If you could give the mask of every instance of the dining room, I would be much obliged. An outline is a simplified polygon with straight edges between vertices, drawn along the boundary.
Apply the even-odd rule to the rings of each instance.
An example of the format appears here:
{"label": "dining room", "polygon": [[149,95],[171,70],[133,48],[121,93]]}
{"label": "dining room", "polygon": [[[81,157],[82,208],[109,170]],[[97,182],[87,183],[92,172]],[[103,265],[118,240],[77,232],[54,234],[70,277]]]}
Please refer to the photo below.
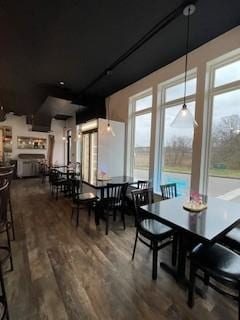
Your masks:
{"label": "dining room", "polygon": [[231,320],[240,319],[240,38],[240,4],[238,0],[160,1],[89,1],[47,1],[22,2],[14,1],[0,3],[2,46],[0,84],[0,319],[5,320],[91,320],[134,319]]}

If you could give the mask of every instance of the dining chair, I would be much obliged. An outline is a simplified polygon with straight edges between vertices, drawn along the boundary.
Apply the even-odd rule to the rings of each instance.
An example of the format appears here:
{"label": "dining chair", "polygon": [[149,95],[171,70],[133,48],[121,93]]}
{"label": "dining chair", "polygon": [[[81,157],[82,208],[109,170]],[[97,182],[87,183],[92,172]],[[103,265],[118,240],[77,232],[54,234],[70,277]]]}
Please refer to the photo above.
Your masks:
{"label": "dining chair", "polygon": [[169,183],[171,184],[160,185],[161,194],[163,199],[170,199],[176,197],[177,197],[177,188],[176,183]]}
{"label": "dining chair", "polygon": [[5,254],[6,253],[2,260],[0,260],[0,263],[4,263],[5,261],[9,259],[10,261],[10,271],[14,270],[13,269],[13,264],[11,246],[10,235],[9,231],[12,227],[12,222],[8,220],[8,215],[9,195],[9,182],[6,178],[5,180],[1,179],[0,180],[0,233],[6,234],[6,238],[7,242],[4,246],[0,245],[0,250],[4,250]]}
{"label": "dining chair", "polygon": [[40,165],[40,170],[42,177],[42,184],[44,184],[46,180],[46,177],[49,176],[49,167],[46,162],[42,163]]}
{"label": "dining chair", "polygon": [[151,182],[148,180],[138,180],[137,183],[137,189],[146,189],[150,188],[150,186]]}
{"label": "dining chair", "polygon": [[8,306],[3,276],[3,266],[9,258],[10,262],[10,271],[14,270],[13,269],[13,264],[11,247],[11,243],[10,239],[9,230],[11,228],[11,224],[8,220],[8,214],[7,216],[8,208],[9,187],[9,183],[6,179],[5,181],[1,180],[0,183],[0,233],[6,233],[7,237],[7,243],[3,245],[0,245],[0,249],[4,252],[0,259],[0,285],[1,289],[0,298],[0,302],[2,306],[1,311],[1,319],[9,319]]}
{"label": "dining chair", "polygon": [[[152,278],[153,280],[157,279],[157,271],[158,251],[167,246],[174,243],[173,239],[174,235],[174,231],[167,226],[161,223],[156,219],[142,211],[140,207],[149,204],[153,203],[153,191],[152,187],[147,189],[137,190],[133,190],[132,193],[133,201],[137,220],[135,241],[132,256],[132,261],[135,256],[136,246],[138,240],[153,250],[152,255]],[[176,254],[176,247],[173,247],[174,254]],[[149,244],[146,240],[150,241]]]}
{"label": "dining chair", "polygon": [[223,236],[220,242],[224,245],[228,247],[232,250],[239,254],[240,254],[240,227],[238,226],[229,231],[225,236]]}
{"label": "dining chair", "polygon": [[[220,244],[208,245],[204,244],[200,244],[194,248],[192,252],[189,256],[190,262],[190,276],[188,296],[188,304],[191,309],[194,305],[194,297],[195,285],[196,277],[200,278],[206,285],[210,287],[216,291],[226,296],[230,297],[238,302],[238,319],[240,319],[240,256],[236,253]],[[223,287],[231,290],[235,290],[238,294],[234,295],[228,291],[223,289]],[[204,273],[204,277],[200,276],[197,272],[199,270]],[[214,280],[214,283],[211,281]],[[218,285],[219,283],[221,287]]]}
{"label": "dining chair", "polygon": [[66,189],[67,183],[67,179],[63,178],[59,172],[59,171],[55,169],[51,169],[49,173],[49,181],[51,189],[51,193],[53,197],[55,191],[56,195],[55,196],[56,200],[58,200],[59,191],[63,191]]}
{"label": "dining chair", "polygon": [[149,180],[138,180],[136,184],[132,185],[131,185],[128,187],[124,201],[124,203],[126,210],[130,215],[134,215],[135,217],[135,228],[136,226],[136,219],[134,206],[132,196],[131,191],[135,189],[147,189],[150,187],[151,183]]}
{"label": "dining chair", "polygon": [[5,182],[5,180],[7,180],[9,184],[8,191],[8,205],[7,210],[9,207],[10,218],[12,233],[12,237],[14,241],[15,239],[15,229],[14,222],[12,205],[11,196],[11,185],[14,175],[14,171],[12,166],[7,167],[12,169],[7,171],[2,170],[2,172],[0,169],[0,180],[1,182]]}
{"label": "dining chair", "polygon": [[91,192],[86,192],[84,193],[82,189],[82,181],[80,177],[77,179],[73,177],[70,179],[71,183],[71,190],[73,203],[72,206],[72,213],[71,218],[72,220],[74,216],[74,212],[76,212],[76,228],[79,224],[79,220],[80,210],[87,207],[88,209],[88,214],[90,218],[91,213],[91,209],[94,207],[96,211],[96,202],[98,201],[98,197],[94,194]]}
{"label": "dining chair", "polygon": [[109,217],[113,215],[113,221],[116,221],[116,217],[118,212],[121,214],[121,218],[123,225],[124,230],[125,228],[125,214],[124,201],[128,184],[129,183],[108,183],[106,189],[106,197],[104,198],[99,201],[97,207],[97,211],[98,217],[102,217],[106,220],[106,225],[105,234],[108,235],[109,227]]}

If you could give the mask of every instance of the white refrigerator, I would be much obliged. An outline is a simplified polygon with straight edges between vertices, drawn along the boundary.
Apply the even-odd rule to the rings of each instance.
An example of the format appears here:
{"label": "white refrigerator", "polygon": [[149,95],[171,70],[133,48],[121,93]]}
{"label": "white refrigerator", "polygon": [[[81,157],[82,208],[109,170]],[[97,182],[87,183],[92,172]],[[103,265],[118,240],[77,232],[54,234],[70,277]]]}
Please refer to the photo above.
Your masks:
{"label": "white refrigerator", "polygon": [[101,176],[101,172],[105,172],[109,177],[124,176],[124,159],[125,125],[124,123],[115,121],[110,121],[110,124],[115,135],[114,136],[107,131],[107,127],[108,121],[105,119],[98,118],[100,119],[91,120],[86,123],[81,125],[82,139],[82,172],[83,180],[91,181]]}

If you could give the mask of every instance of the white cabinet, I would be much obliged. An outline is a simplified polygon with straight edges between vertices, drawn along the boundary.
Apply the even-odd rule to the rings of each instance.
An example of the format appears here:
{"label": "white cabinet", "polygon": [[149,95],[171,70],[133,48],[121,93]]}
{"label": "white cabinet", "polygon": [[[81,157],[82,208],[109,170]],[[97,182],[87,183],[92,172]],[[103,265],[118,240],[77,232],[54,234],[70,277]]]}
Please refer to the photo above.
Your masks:
{"label": "white cabinet", "polygon": [[39,161],[45,158],[45,156],[41,154],[19,154],[18,159],[17,169],[17,173],[18,177],[31,177],[38,176],[39,174]]}

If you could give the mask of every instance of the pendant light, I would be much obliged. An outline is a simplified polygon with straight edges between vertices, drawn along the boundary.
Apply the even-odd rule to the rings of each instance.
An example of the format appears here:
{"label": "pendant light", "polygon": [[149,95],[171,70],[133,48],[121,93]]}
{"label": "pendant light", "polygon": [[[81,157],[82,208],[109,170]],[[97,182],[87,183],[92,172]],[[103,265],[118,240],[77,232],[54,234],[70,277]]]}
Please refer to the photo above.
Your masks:
{"label": "pendant light", "polygon": [[183,13],[187,18],[187,27],[186,44],[185,65],[184,87],[184,92],[183,105],[181,109],[178,113],[175,118],[171,124],[171,127],[176,128],[193,128],[198,126],[198,125],[194,118],[192,114],[189,110],[186,104],[186,96],[187,76],[188,59],[189,43],[189,38],[190,16],[194,13],[196,8],[194,4],[190,4],[184,8]]}
{"label": "pendant light", "polygon": [[67,140],[66,137],[66,121],[65,119],[65,124],[63,129],[63,133],[62,140],[65,142]]}
{"label": "pendant light", "polygon": [[110,97],[108,97],[107,100],[106,117],[107,115],[107,126],[106,131],[107,129],[107,134],[111,134],[114,138],[116,136],[114,132],[110,123],[109,114],[110,116],[110,108],[109,110],[110,102]]}

